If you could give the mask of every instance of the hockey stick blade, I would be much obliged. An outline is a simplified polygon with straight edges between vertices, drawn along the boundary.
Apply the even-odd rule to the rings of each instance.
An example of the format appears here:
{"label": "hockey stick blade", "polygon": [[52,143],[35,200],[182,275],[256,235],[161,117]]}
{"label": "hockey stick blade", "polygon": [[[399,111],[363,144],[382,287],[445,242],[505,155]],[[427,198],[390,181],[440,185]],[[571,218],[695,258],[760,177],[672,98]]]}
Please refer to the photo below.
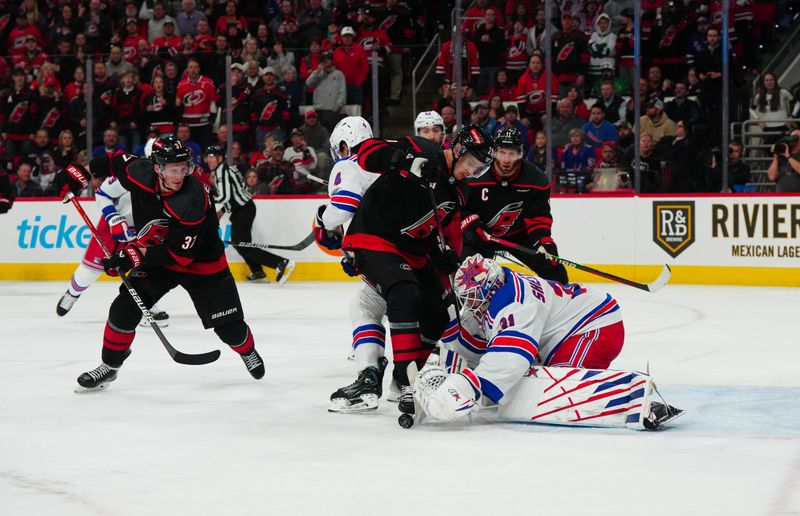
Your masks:
{"label": "hockey stick blade", "polygon": [[300,251],[305,249],[314,242],[314,233],[313,231],[299,243],[292,245],[281,245],[263,244],[251,242],[241,242],[223,241],[224,244],[236,247],[266,249],[274,249],[296,251]]}
{"label": "hockey stick blade", "polygon": [[[415,397],[414,400],[414,406],[415,414],[402,413],[398,418],[398,425],[405,429],[410,429],[421,420],[423,411]],[[409,384],[413,386],[418,374],[418,368],[415,361],[411,361],[407,366],[407,375],[409,380]]]}
{"label": "hockey stick blade", "polygon": [[[219,350],[214,350],[210,352],[196,355],[183,353],[174,348],[163,333],[135,289],[133,287],[125,274],[121,273],[119,275],[125,287],[139,308],[142,314],[150,325],[154,330],[162,344],[175,362],[187,365],[203,365],[216,361],[221,354]],[[96,228],[74,195],[69,192],[65,198],[64,202],[71,202],[85,222],[93,237],[101,246],[106,257],[110,257],[111,253],[107,246],[99,236]]]}

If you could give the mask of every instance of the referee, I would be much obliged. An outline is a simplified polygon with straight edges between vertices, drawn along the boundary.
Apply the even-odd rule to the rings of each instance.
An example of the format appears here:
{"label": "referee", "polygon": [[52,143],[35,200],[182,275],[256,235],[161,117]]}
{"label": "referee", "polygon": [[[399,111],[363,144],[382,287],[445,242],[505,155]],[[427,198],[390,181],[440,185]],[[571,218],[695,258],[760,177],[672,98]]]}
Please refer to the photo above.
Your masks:
{"label": "referee", "polygon": [[[230,213],[231,231],[231,242],[251,242],[252,225],[256,214],[256,208],[250,193],[246,189],[243,177],[238,168],[229,166],[224,160],[224,153],[220,146],[212,145],[206,150],[206,163],[210,173],[214,173],[215,177],[216,192],[214,198],[218,219],[226,212]],[[288,280],[295,266],[295,262],[261,249],[245,247],[235,247],[236,251],[240,254],[251,271],[247,277],[247,281],[256,281],[267,280],[262,265],[276,270],[276,281],[281,284]]]}

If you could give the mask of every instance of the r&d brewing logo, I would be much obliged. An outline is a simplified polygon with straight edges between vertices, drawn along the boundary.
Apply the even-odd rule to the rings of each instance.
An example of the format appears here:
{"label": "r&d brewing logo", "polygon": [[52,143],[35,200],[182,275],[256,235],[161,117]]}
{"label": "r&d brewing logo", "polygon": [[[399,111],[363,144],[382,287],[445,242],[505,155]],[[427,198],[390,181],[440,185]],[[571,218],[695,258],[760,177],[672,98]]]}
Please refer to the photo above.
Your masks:
{"label": "r&d brewing logo", "polygon": [[694,242],[694,217],[695,205],[694,201],[653,201],[653,241],[671,256],[675,258]]}

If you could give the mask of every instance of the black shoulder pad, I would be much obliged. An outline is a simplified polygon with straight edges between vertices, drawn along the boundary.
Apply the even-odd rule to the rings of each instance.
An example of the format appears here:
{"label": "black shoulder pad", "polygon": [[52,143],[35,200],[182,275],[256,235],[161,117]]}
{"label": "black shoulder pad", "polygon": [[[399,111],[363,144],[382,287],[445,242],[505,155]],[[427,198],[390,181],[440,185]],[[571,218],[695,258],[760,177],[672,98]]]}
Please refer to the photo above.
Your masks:
{"label": "black shoulder pad", "polygon": [[522,161],[522,168],[517,182],[534,185],[543,189],[549,187],[549,182],[546,174],[539,169],[536,165],[524,159]]}
{"label": "black shoulder pad", "polygon": [[209,202],[207,194],[204,188],[198,179],[193,176],[188,176],[181,190],[174,194],[164,198],[164,207],[171,217],[176,219],[183,224],[192,225],[199,224],[205,220]]}

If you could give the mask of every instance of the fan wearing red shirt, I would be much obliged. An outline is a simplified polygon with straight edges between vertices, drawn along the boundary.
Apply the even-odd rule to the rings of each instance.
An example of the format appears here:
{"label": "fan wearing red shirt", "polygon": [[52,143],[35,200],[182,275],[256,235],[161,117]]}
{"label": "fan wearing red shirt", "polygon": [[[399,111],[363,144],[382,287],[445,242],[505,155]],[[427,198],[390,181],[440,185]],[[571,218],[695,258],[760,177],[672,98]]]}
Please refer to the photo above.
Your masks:
{"label": "fan wearing red shirt", "polygon": [[190,128],[191,138],[204,148],[211,144],[211,112],[216,111],[215,94],[215,88],[213,82],[200,74],[200,62],[195,58],[189,58],[187,65],[185,78],[178,83],[175,106],[182,110],[182,121]]}
{"label": "fan wearing red shirt", "polygon": [[353,28],[348,26],[341,30],[342,45],[334,50],[333,59],[335,67],[341,71],[344,75],[346,80],[347,98],[347,104],[362,104],[363,100],[363,85],[368,73],[368,62],[365,49],[360,45],[354,44],[356,32]]}

